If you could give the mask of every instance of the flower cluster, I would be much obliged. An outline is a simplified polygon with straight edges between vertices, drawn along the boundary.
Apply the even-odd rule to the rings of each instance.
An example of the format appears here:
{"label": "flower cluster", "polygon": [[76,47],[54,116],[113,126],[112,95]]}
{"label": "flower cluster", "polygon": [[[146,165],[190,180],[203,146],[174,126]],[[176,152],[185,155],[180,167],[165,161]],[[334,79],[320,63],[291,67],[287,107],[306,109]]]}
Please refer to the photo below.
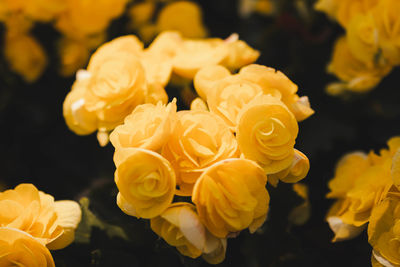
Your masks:
{"label": "flower cluster", "polygon": [[18,73],[28,82],[32,82],[39,78],[47,64],[47,57],[45,51],[37,40],[32,36],[30,32],[35,22],[46,23],[52,23],[55,28],[63,35],[59,45],[61,66],[61,74],[66,75],[70,75],[75,72],[77,67],[81,67],[87,61],[90,51],[99,45],[105,39],[105,32],[111,20],[121,15],[125,9],[126,4],[129,0],[119,0],[115,1],[101,0],[102,1],[94,0],[85,1],[75,0],[31,0],[27,1],[15,0],[6,0],[1,2],[0,11],[0,22],[4,23],[6,28],[5,39],[5,56],[9,63],[12,70]]}
{"label": "flower cluster", "polygon": [[[253,58],[254,51],[247,48],[243,51],[244,43],[234,49],[227,49],[234,44],[215,39],[206,41],[186,40],[174,56],[172,69],[178,75],[188,78],[194,77],[194,87],[200,97],[193,100],[190,110],[177,110],[176,99],[166,104],[161,101],[137,105],[129,115],[125,117],[124,123],[116,127],[110,135],[110,140],[115,148],[114,161],[116,166],[115,181],[118,188],[117,204],[124,213],[139,218],[150,219],[151,229],[169,244],[176,247],[181,254],[194,258],[201,256],[210,263],[215,264],[224,260],[228,237],[233,237],[247,228],[252,233],[262,226],[267,216],[270,198],[266,186],[267,180],[276,187],[279,181],[295,183],[305,177],[309,169],[309,162],[306,156],[294,148],[298,130],[298,122],[313,114],[307,98],[297,96],[297,86],[282,73],[271,68],[254,64],[243,66],[237,74],[231,74],[228,68],[234,68]],[[173,33],[164,33],[164,37]],[[124,74],[118,70],[118,75]]]}
{"label": "flower cluster", "polygon": [[73,242],[75,230],[81,219],[81,210],[78,203],[69,200],[57,201],[50,195],[44,193],[31,184],[20,184],[14,189],[5,191],[0,193],[0,249],[1,253],[0,262],[0,266],[55,266],[51,255],[49,249],[55,250],[64,248]]}
{"label": "flower cluster", "polygon": [[341,26],[345,28],[346,34],[338,39],[335,46],[331,62],[328,67],[328,71],[338,77],[342,81],[328,85],[327,89],[328,93],[335,95],[347,90],[355,92],[364,92],[373,88],[391,71],[393,67],[400,64],[400,50],[399,45],[400,29],[398,26],[400,22],[399,14],[400,10],[400,2],[396,0],[319,0],[315,6],[316,9],[324,12],[339,22]]}
{"label": "flower cluster", "polygon": [[371,151],[369,154],[358,152],[351,153],[343,157],[338,163],[335,172],[335,176],[329,183],[330,192],[327,195],[328,198],[333,198],[337,199],[327,214],[327,220],[331,228],[335,234],[333,241],[339,241],[349,239],[356,236],[368,226],[368,238],[369,242],[373,248],[373,256],[372,258],[373,266],[400,266],[399,242],[400,236],[399,228],[400,209],[400,137],[393,137],[388,142],[388,149],[382,149],[378,155]]}
{"label": "flower cluster", "polygon": [[156,104],[160,101],[164,104],[169,100],[164,88],[169,82],[171,78],[191,80],[200,68],[214,64],[220,64],[234,70],[244,65],[254,62],[260,54],[234,35],[225,40],[216,38],[202,39],[191,39],[183,38],[179,32],[167,31],[158,35],[148,48],[144,48],[142,42],[134,35],[119,37],[101,46],[92,56],[86,70],[80,70],[77,74],[77,79],[64,102],[63,111],[66,122],[69,128],[76,133],[82,135],[90,134],[98,130],[98,138],[101,144],[105,145],[108,140],[108,132],[123,123],[124,119],[139,105],[147,103]]}

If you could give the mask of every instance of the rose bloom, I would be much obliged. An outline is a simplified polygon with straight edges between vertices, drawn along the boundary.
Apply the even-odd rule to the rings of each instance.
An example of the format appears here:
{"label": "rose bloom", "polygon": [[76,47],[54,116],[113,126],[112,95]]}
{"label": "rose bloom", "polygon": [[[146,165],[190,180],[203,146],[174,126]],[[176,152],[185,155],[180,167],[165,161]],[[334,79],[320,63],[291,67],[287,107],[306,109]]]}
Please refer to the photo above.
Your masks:
{"label": "rose bloom", "polygon": [[44,70],[47,64],[47,57],[45,52],[41,45],[31,36],[27,34],[20,34],[18,35],[7,35],[5,39],[5,47],[4,49],[5,57],[10,65],[10,68],[17,73],[22,76],[25,81],[31,83],[35,81],[40,77]]}
{"label": "rose bloom", "polygon": [[336,42],[331,61],[329,64],[327,69],[329,73],[336,75],[341,81],[333,83],[327,86],[327,92],[333,95],[339,94],[345,91],[361,92],[365,92],[377,86],[379,83],[392,69],[391,65],[378,66],[370,62],[370,64],[366,64],[355,57],[350,50],[348,44],[346,37],[341,37]]}
{"label": "rose bloom", "polygon": [[295,140],[298,133],[298,125],[295,117],[285,105],[280,100],[269,95],[264,95],[255,99],[246,105],[241,111],[239,115],[239,119],[236,136],[240,150],[244,157],[255,161],[262,166],[264,170],[267,174],[271,174],[279,172],[289,167],[293,161]]}
{"label": "rose bloom", "polygon": [[164,158],[157,153],[149,150],[138,148],[121,148],[116,151],[114,155],[114,161],[116,166],[115,177],[115,182],[118,188],[119,192],[117,199],[117,203],[121,210],[132,216],[147,218],[152,218],[161,214],[171,203],[175,192],[176,180],[174,171],[170,163]]}
{"label": "rose bloom", "polygon": [[51,249],[62,249],[74,241],[74,231],[78,225],[81,219],[81,212],[79,204],[73,201],[66,200],[62,201],[55,201],[52,196],[44,193],[31,184],[20,184],[14,189],[6,190],[0,194],[0,214],[3,214],[0,218],[0,227],[16,228],[27,233],[46,245]]}
{"label": "rose bloom", "polygon": [[225,257],[226,245],[226,239],[217,238],[211,235],[205,228],[201,222],[195,210],[195,207],[189,203],[179,202],[173,204],[159,216],[151,219],[151,227],[154,232],[165,240],[170,245],[176,247],[181,254],[192,258],[196,258],[203,254],[203,258],[208,262],[213,264],[217,264],[223,261]]}
{"label": "rose bloom", "polygon": [[212,112],[220,116],[231,128],[234,132],[238,121],[238,115],[240,111],[244,106],[255,98],[261,95],[272,95],[277,98],[282,100],[295,116],[298,121],[304,120],[315,112],[310,107],[307,97],[300,97],[296,94],[297,90],[297,86],[282,73],[271,68],[255,64],[251,64],[241,69],[238,74],[230,75],[229,71],[220,66],[209,66],[202,69],[195,76],[194,83],[196,90],[201,97],[206,100],[209,107]]}
{"label": "rose bloom", "polygon": [[49,251],[44,244],[29,234],[25,232],[18,229],[5,227],[0,227],[0,266],[11,266],[34,267],[55,267],[54,261]]}
{"label": "rose bloom", "polygon": [[123,122],[124,118],[131,113],[134,108],[138,105],[144,103],[147,92],[147,87],[144,70],[138,59],[134,55],[123,52],[111,54],[100,64],[93,67],[89,66],[88,70],[91,75],[85,94],[85,106],[88,111],[95,112],[98,120],[99,127],[107,130],[111,130]]}
{"label": "rose bloom", "polygon": [[133,147],[142,148],[159,152],[170,136],[173,132],[176,122],[176,99],[175,99],[166,106],[160,102],[156,105],[150,104],[143,104],[136,107],[132,113],[125,118],[123,125],[116,127],[110,136],[110,139],[115,149]]}
{"label": "rose bloom", "polygon": [[205,168],[220,160],[239,156],[237,143],[234,136],[230,131],[226,124],[217,116],[207,111],[193,110],[191,111],[180,111],[177,113],[178,117],[174,132],[163,148],[162,155],[170,162],[174,169],[177,176],[177,184],[179,188],[176,193],[179,195],[191,195],[194,184]]}
{"label": "rose bloom", "polygon": [[205,170],[197,181],[193,190],[192,201],[196,206],[200,219],[210,232],[217,237],[224,238],[229,234],[238,232],[247,228],[253,233],[264,223],[268,211],[269,195],[265,187],[267,181],[267,177],[261,167],[253,161],[245,159],[227,159],[216,163]]}

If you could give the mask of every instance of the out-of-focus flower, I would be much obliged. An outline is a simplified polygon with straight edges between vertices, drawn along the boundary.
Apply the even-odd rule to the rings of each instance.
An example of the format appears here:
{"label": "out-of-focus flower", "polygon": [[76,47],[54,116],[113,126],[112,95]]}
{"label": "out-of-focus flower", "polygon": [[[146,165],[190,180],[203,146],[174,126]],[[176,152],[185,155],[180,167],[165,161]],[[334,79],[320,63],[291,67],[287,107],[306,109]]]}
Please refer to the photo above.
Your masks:
{"label": "out-of-focus flower", "polygon": [[44,244],[29,234],[25,232],[18,229],[6,227],[0,227],[0,251],[1,255],[0,260],[0,266],[21,266],[44,267],[55,267],[54,261],[49,251]]}
{"label": "out-of-focus flower", "polygon": [[331,62],[328,66],[327,71],[335,75],[342,81],[329,84],[326,89],[329,94],[335,95],[340,94],[345,91],[364,92],[374,88],[392,69],[391,65],[382,66],[378,66],[371,61],[369,65],[362,62],[354,57],[348,46],[347,40],[345,37],[341,37],[336,42]]}
{"label": "out-of-focus flower", "polygon": [[191,195],[194,184],[203,171],[209,166],[220,160],[239,156],[237,143],[234,136],[230,131],[226,124],[218,117],[210,112],[197,110],[190,111],[178,111],[178,120],[174,132],[163,148],[162,155],[171,162],[177,176],[177,184],[179,187],[176,194],[183,195]]}
{"label": "out-of-focus flower", "polygon": [[174,171],[168,160],[153,151],[139,148],[121,148],[116,150],[114,157],[114,161],[116,166],[115,177],[115,182],[119,190],[117,199],[117,203],[121,210],[132,216],[147,218],[153,218],[161,214],[171,203],[175,192],[176,180]]}
{"label": "out-of-focus flower", "polygon": [[228,234],[238,232],[247,228],[253,233],[264,223],[268,211],[269,195],[265,187],[267,181],[267,177],[264,173],[263,169],[254,162],[250,160],[242,159],[228,159],[219,162],[206,169],[197,181],[193,190],[192,200],[195,204],[201,221],[213,235],[224,239]]}
{"label": "out-of-focus flower", "polygon": [[19,35],[10,35],[6,36],[5,41],[5,56],[12,70],[21,75],[23,79],[27,82],[33,82],[38,79],[44,70],[47,64],[47,57],[43,49],[39,43],[31,36],[27,34],[23,34]]}
{"label": "out-of-focus flower", "polygon": [[26,16],[36,21],[48,22],[54,19],[64,11],[66,10],[68,1],[62,0],[27,0],[29,1],[24,1],[23,10]]}
{"label": "out-of-focus flower", "polygon": [[176,99],[175,99],[166,106],[160,102],[156,105],[150,104],[145,104],[137,106],[132,113],[126,117],[123,125],[116,127],[110,136],[110,139],[113,145],[116,149],[123,148],[134,147],[147,149],[159,152],[164,145],[168,140],[173,132],[176,122]]}
{"label": "out-of-focus flower", "polygon": [[60,66],[60,71],[61,75],[66,76],[70,76],[74,74],[79,69],[83,68],[87,62],[89,58],[89,54],[90,50],[84,42],[82,42],[66,38],[61,40],[59,44]]}
{"label": "out-of-focus flower", "polygon": [[306,223],[310,217],[311,213],[311,205],[309,199],[308,186],[304,184],[300,183],[296,183],[292,186],[293,190],[299,197],[303,199],[303,203],[293,208],[290,212],[288,218],[288,220],[292,223],[296,225],[302,225]]}
{"label": "out-of-focus flower", "polygon": [[202,38],[207,35],[207,31],[203,24],[202,19],[202,14],[200,6],[197,3],[189,1],[178,1],[170,3],[163,8],[158,16],[156,24],[159,32],[170,30],[175,30],[180,32],[184,37],[191,38]]}
{"label": "out-of-focus flower", "polygon": [[375,6],[380,0],[318,0],[315,5],[315,9],[324,12],[332,18],[337,20],[343,27],[347,27],[348,24],[352,18],[356,16],[361,14],[365,14]]}
{"label": "out-of-focus flower", "polygon": [[31,184],[20,184],[15,189],[3,191],[0,195],[0,212],[2,215],[0,218],[0,227],[14,228],[27,233],[32,236],[51,249],[60,249],[69,245],[74,239],[74,232],[81,219],[81,211],[78,203],[69,200],[59,201],[55,201],[52,196],[37,190],[37,188]]}
{"label": "out-of-focus flower", "polygon": [[295,117],[285,105],[278,99],[269,95],[262,95],[249,102],[240,112],[238,116],[239,117],[236,136],[240,150],[244,157],[255,161],[263,167],[264,171],[268,174],[277,173],[289,167],[293,161],[295,140],[298,133],[298,125]]}

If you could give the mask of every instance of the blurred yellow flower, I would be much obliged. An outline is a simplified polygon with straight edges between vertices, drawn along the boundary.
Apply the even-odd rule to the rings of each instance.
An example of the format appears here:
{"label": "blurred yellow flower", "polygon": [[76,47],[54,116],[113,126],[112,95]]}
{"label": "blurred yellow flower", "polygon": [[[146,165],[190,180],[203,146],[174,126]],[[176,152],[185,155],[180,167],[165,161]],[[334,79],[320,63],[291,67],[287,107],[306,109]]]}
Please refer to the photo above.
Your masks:
{"label": "blurred yellow flower", "polygon": [[204,171],[196,183],[193,192],[192,200],[196,207],[201,221],[211,233],[217,237],[225,238],[231,233],[235,233],[248,228],[252,233],[262,226],[266,218],[269,202],[269,195],[265,187],[267,181],[267,177],[264,173],[263,169],[254,162],[246,159],[228,159],[216,163]]}
{"label": "blurred yellow flower", "polygon": [[60,65],[60,71],[61,75],[66,76],[72,76],[79,69],[83,68],[86,64],[89,58],[89,54],[90,50],[88,46],[84,42],[78,41],[71,39],[65,38],[60,41],[59,45]]}
{"label": "blurred yellow flower", "polygon": [[365,14],[377,4],[380,0],[318,0],[315,4],[315,9],[319,11],[325,12],[330,17],[337,20],[343,27],[347,27],[350,20],[354,17],[360,14]]}
{"label": "blurred yellow flower", "polygon": [[239,156],[237,143],[234,136],[224,122],[217,116],[207,111],[196,110],[182,111],[177,112],[178,118],[174,132],[163,148],[162,155],[171,162],[177,176],[177,184],[179,188],[176,193],[179,195],[191,195],[194,184],[203,171],[209,166],[220,160]]}
{"label": "blurred yellow flower", "polygon": [[121,148],[116,150],[114,157],[114,161],[116,166],[115,177],[115,182],[119,191],[117,202],[122,211],[132,216],[147,218],[153,218],[161,214],[171,203],[175,192],[176,180],[174,171],[170,163],[164,158],[157,153],[149,150],[138,148]]}
{"label": "blurred yellow flower", "polygon": [[366,64],[354,57],[354,56],[350,50],[347,42],[347,38],[341,37],[336,42],[332,58],[327,68],[328,72],[337,76],[342,81],[329,84],[326,89],[329,94],[336,95],[348,90],[355,92],[365,92],[375,87],[393,68],[389,65],[384,66],[382,65],[378,66],[371,61],[370,64]]}
{"label": "blurred yellow flower", "polygon": [[36,21],[48,22],[54,19],[64,11],[66,10],[68,1],[62,0],[27,0],[29,1],[24,1],[23,10],[26,16]]}
{"label": "blurred yellow flower", "polygon": [[54,261],[49,251],[44,244],[29,234],[20,230],[14,228],[4,227],[0,227],[0,266],[21,266],[44,267],[55,267]]}
{"label": "blurred yellow flower", "polygon": [[202,12],[200,7],[197,3],[189,1],[178,1],[170,3],[163,8],[158,16],[156,24],[159,32],[170,30],[175,30],[180,32],[184,37],[191,38],[202,38],[207,35],[207,31],[203,24],[202,19]]}
{"label": "blurred yellow flower", "polygon": [[289,167],[293,161],[295,140],[298,133],[298,125],[295,117],[285,105],[278,99],[269,95],[262,95],[249,102],[240,112],[238,116],[239,117],[236,136],[240,150],[244,157],[256,161],[264,170],[268,174],[277,173]]}
{"label": "blurred yellow flower", "polygon": [[27,34],[22,34],[20,35],[11,35],[6,36],[5,41],[5,56],[12,70],[21,75],[23,79],[27,82],[33,82],[39,78],[44,70],[47,64],[47,57],[41,45],[31,36]]}
{"label": "blurred yellow flower", "polygon": [[116,149],[132,147],[142,148],[152,150],[156,152],[160,152],[165,143],[166,143],[173,132],[176,122],[176,99],[175,99],[166,106],[160,102],[156,105],[150,104],[145,104],[137,106],[131,114],[126,117],[123,125],[116,127],[110,136],[110,140]]}
{"label": "blurred yellow flower", "polygon": [[6,190],[0,194],[0,212],[2,215],[0,219],[0,227],[14,228],[27,233],[51,249],[60,249],[69,245],[74,239],[74,231],[78,225],[81,219],[81,212],[79,204],[73,201],[66,200],[62,201],[55,201],[52,196],[44,193],[31,184],[20,184],[14,189]]}

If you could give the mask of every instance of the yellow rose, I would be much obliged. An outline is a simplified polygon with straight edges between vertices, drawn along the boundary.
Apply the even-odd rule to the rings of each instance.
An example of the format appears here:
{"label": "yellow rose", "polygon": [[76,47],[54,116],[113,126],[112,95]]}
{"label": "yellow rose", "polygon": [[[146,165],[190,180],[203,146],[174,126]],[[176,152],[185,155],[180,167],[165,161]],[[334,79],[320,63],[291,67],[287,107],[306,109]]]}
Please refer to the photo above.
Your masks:
{"label": "yellow rose", "polygon": [[10,65],[10,68],[17,73],[22,76],[25,81],[31,83],[35,81],[40,77],[44,70],[47,64],[47,57],[44,50],[40,44],[31,36],[27,34],[23,34],[19,35],[11,36],[6,36],[5,41],[5,47],[4,49],[5,57]]}
{"label": "yellow rose", "polygon": [[152,218],[161,214],[171,203],[175,192],[176,180],[174,171],[170,163],[164,158],[157,153],[149,150],[137,148],[121,148],[116,151],[114,157],[114,161],[116,165],[115,178],[115,182],[119,190],[119,195],[117,203],[121,210],[132,216],[147,218]]}
{"label": "yellow rose", "polygon": [[293,161],[295,140],[298,133],[298,125],[295,117],[290,111],[280,100],[269,95],[264,95],[255,99],[246,105],[240,112],[237,129],[236,136],[240,150],[244,157],[255,161],[262,167],[267,174],[277,173],[289,167]]}
{"label": "yellow rose", "polygon": [[268,180],[268,182],[274,186],[278,186],[277,185],[279,181],[280,180],[286,183],[296,183],[304,178],[305,178],[308,173],[310,166],[308,158],[301,152],[299,150],[295,149],[294,149],[294,154],[292,162],[290,166],[283,170],[277,173],[269,175]]}
{"label": "yellow rose", "polygon": [[211,111],[222,117],[227,124],[234,130],[237,123],[239,112],[245,105],[255,98],[262,94],[271,95],[282,100],[295,116],[298,121],[304,120],[315,112],[311,108],[307,97],[300,97],[296,94],[297,90],[297,86],[292,82],[282,73],[271,68],[256,64],[252,64],[242,68],[238,74],[228,75],[227,70],[220,66],[209,66],[200,70],[195,77],[194,82],[197,93],[204,99],[206,99]]}
{"label": "yellow rose", "polygon": [[170,245],[176,247],[181,254],[194,258],[198,258],[201,254],[206,261],[212,264],[217,264],[223,261],[225,257],[226,245],[226,239],[217,238],[211,235],[205,228],[201,222],[192,204],[183,202],[179,202],[171,205],[159,216],[150,220],[152,230],[165,240]]}
{"label": "yellow rose", "polygon": [[342,81],[328,85],[327,90],[329,94],[336,95],[341,93],[344,91],[364,92],[373,88],[391,71],[392,67],[390,65],[382,66],[377,66],[370,60],[370,64],[366,64],[355,57],[350,50],[347,41],[347,37],[341,37],[336,42],[332,58],[327,68],[328,72],[337,76]]}
{"label": "yellow rose", "polygon": [[52,249],[60,249],[65,247],[71,243],[74,239],[74,232],[81,218],[81,211],[78,203],[71,201],[55,201],[52,196],[37,190],[37,188],[31,184],[20,184],[15,189],[3,191],[0,195],[0,212],[2,215],[0,219],[0,227],[4,227],[15,228],[25,232],[38,240]]}
{"label": "yellow rose", "polygon": [[54,261],[49,251],[44,244],[41,243],[36,239],[29,234],[20,230],[12,228],[4,227],[0,227],[0,266],[45,267],[55,267]]}
{"label": "yellow rose", "polygon": [[237,143],[234,136],[230,131],[226,124],[217,116],[207,111],[191,110],[193,111],[181,111],[177,113],[178,117],[177,123],[174,132],[163,148],[162,155],[171,162],[177,176],[177,184],[180,188],[176,190],[178,195],[191,195],[194,184],[205,168],[220,160],[239,156],[238,151]]}
{"label": "yellow rose", "polygon": [[[373,209],[368,228],[368,239],[373,248],[373,255],[377,261],[386,266],[400,266],[400,256],[399,252],[400,246],[400,199],[397,197],[388,197]],[[384,264],[388,262],[390,264]]]}
{"label": "yellow rose", "polygon": [[156,24],[158,31],[175,30],[181,32],[184,37],[193,38],[202,38],[207,35],[207,31],[202,21],[202,13],[201,8],[196,2],[183,1],[168,3],[161,11],[158,16]]}
{"label": "yellow rose", "polygon": [[219,162],[211,166],[204,171],[196,183],[193,192],[192,200],[196,207],[201,221],[211,233],[217,237],[223,238],[227,237],[229,233],[234,233],[249,228],[251,233],[257,230],[265,221],[269,203],[269,195],[265,187],[267,181],[267,177],[264,173],[263,169],[254,162],[246,159],[228,159]]}
{"label": "yellow rose", "polygon": [[91,112],[95,112],[98,120],[99,127],[111,130],[123,122],[124,118],[131,113],[134,108],[138,105],[144,103],[147,92],[147,88],[144,70],[138,59],[134,55],[123,52],[111,54],[103,61],[101,65],[97,65],[93,67],[89,66],[88,70],[91,75],[85,94],[85,108]]}
{"label": "yellow rose", "polygon": [[88,85],[89,80],[86,76],[90,75],[85,71],[82,70],[77,73],[77,79],[74,83],[71,90],[66,97],[63,104],[63,115],[67,125],[74,133],[81,135],[86,135],[92,133],[98,129],[96,114],[93,112],[89,112],[85,107],[85,95],[86,89]]}
{"label": "yellow rose", "polygon": [[149,104],[138,105],[131,114],[126,117],[123,125],[116,127],[110,136],[110,140],[116,149],[132,147],[142,148],[159,152],[164,145],[168,140],[170,136],[173,132],[176,121],[176,99],[175,99],[165,107],[160,101],[157,105]]}
{"label": "yellow rose", "polygon": [[170,245],[176,247],[181,254],[192,258],[196,258],[200,256],[205,245],[206,239],[205,228],[201,223],[195,211],[195,207],[189,203],[179,202],[171,205],[159,216],[151,219],[151,228],[155,233],[161,237]]}

